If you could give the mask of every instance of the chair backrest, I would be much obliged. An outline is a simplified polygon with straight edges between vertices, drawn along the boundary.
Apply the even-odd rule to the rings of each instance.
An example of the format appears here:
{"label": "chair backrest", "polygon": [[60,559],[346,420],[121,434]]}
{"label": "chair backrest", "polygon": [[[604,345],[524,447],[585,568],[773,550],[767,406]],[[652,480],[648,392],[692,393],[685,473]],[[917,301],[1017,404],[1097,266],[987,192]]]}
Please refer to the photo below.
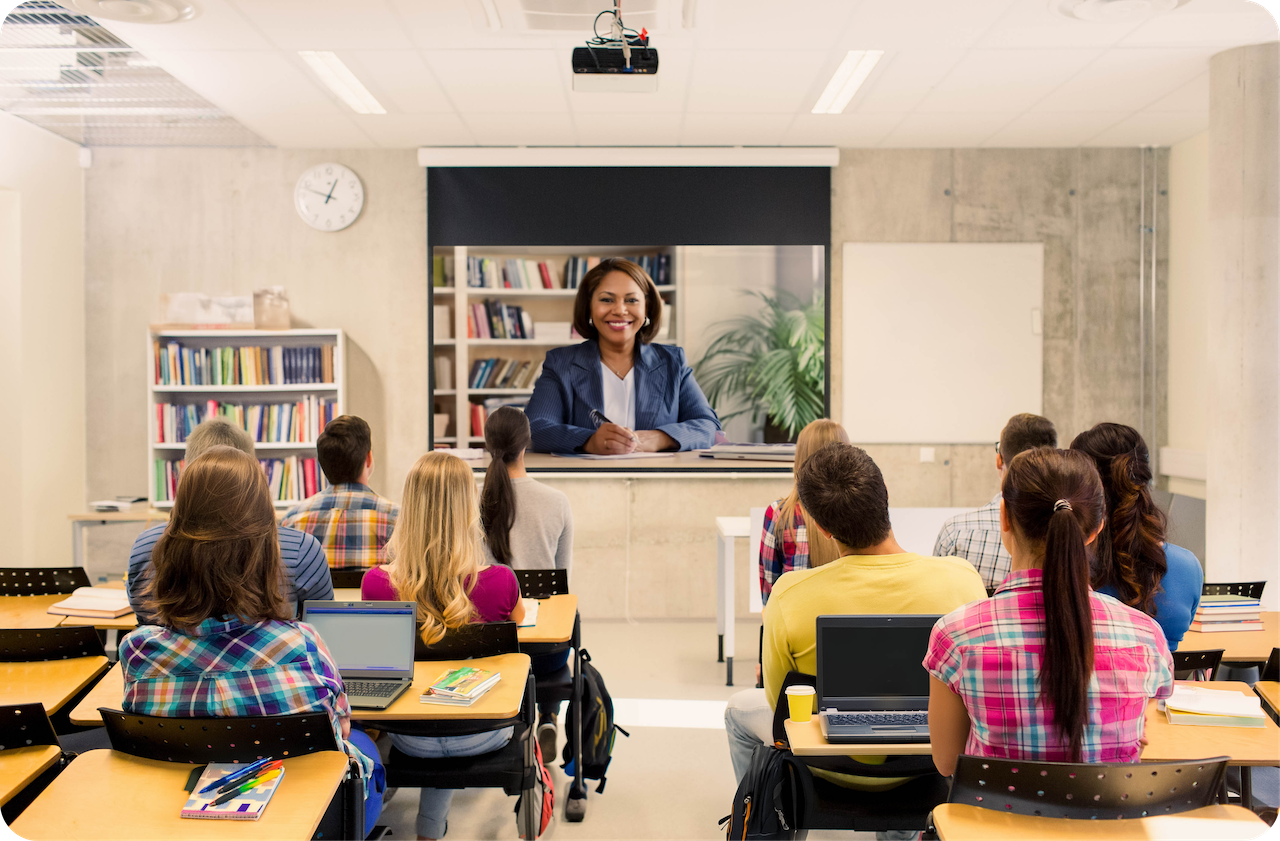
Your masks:
{"label": "chair backrest", "polygon": [[1261,580],[1254,582],[1204,583],[1202,590],[1202,595],[1233,595],[1247,598],[1260,599],[1266,582]]}
{"label": "chair backrest", "polygon": [[0,662],[29,662],[76,658],[90,656],[105,656],[104,647],[96,631],[90,627],[57,627],[34,629],[0,629]]}
{"label": "chair backrest", "polygon": [[330,569],[332,584],[335,589],[342,588],[360,588],[362,580],[368,569],[360,567],[336,568]]}
{"label": "chair backrest", "polygon": [[519,585],[521,596],[525,598],[543,599],[553,595],[568,594],[568,571],[563,569],[540,569],[536,570],[513,570]]}
{"label": "chair backrest", "polygon": [[0,751],[21,747],[44,745],[60,746],[53,727],[41,703],[30,703],[17,705],[0,706]]}
{"label": "chair backrest", "polygon": [[1017,814],[1079,819],[1124,819],[1180,813],[1215,803],[1224,777],[1228,757],[1174,762],[1112,763],[1068,763],[1010,760],[960,755],[949,801]]}
{"label": "chair backrest", "polygon": [[519,652],[519,647],[516,624],[511,621],[492,623],[473,623],[447,632],[443,639],[428,646],[420,636],[416,638],[414,660],[419,661],[452,660],[476,658]]}
{"label": "chair backrest", "polygon": [[0,596],[44,595],[70,593],[77,588],[90,586],[90,581],[83,567],[67,567],[65,568],[0,568]]}
{"label": "chair backrest", "polygon": [[1262,669],[1259,680],[1267,681],[1280,681],[1280,648],[1273,648],[1269,657]]}
{"label": "chair backrest", "polygon": [[321,751],[340,750],[329,715],[324,712],[271,716],[200,718],[178,718],[133,714],[107,708],[99,708],[112,749],[138,757],[155,760],[198,764],[212,762],[246,762],[268,757],[279,759]]}
{"label": "chair backrest", "polygon": [[1225,650],[1217,650],[1176,651],[1172,654],[1175,679],[1184,680],[1188,679],[1191,672],[1197,673],[1201,676],[1189,679],[1209,680],[1211,673],[1217,670]]}

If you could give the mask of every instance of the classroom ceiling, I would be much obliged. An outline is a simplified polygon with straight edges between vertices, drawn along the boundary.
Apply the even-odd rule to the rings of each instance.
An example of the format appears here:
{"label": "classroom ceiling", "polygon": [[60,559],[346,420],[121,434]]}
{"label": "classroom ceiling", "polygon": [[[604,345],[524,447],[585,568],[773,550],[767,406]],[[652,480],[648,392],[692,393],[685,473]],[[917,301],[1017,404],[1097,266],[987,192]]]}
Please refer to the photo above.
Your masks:
{"label": "classroom ceiling", "polygon": [[[1171,11],[1127,23],[1086,22],[1055,15],[1046,0],[624,0],[627,24],[648,26],[661,58],[658,93],[606,94],[572,92],[569,54],[589,33],[588,16],[555,14],[607,7],[607,0],[196,0],[200,13],[193,21],[156,25],[99,20],[104,27],[265,141],[280,147],[387,148],[538,145],[685,146],[725,145],[879,147],[985,147],[1169,145],[1208,128],[1208,58],[1226,48],[1277,39],[1277,24],[1267,11],[1250,0],[1192,0]],[[387,110],[386,114],[356,114],[319,82],[297,53],[301,50],[333,50]],[[885,55],[842,115],[811,114],[817,98],[848,50],[883,50]]]}

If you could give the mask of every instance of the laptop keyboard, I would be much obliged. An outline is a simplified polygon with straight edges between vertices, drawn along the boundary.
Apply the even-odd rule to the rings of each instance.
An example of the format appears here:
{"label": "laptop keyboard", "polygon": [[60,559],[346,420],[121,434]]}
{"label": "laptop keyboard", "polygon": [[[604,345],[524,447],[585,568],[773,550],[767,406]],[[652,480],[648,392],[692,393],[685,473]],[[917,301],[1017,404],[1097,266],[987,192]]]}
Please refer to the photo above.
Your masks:
{"label": "laptop keyboard", "polygon": [[401,688],[401,684],[378,681],[356,680],[348,680],[344,682],[348,694],[370,697],[390,697]]}
{"label": "laptop keyboard", "polygon": [[887,725],[928,725],[927,713],[913,712],[857,712],[855,713],[827,713],[828,724],[833,725],[865,726],[872,725],[880,726]]}

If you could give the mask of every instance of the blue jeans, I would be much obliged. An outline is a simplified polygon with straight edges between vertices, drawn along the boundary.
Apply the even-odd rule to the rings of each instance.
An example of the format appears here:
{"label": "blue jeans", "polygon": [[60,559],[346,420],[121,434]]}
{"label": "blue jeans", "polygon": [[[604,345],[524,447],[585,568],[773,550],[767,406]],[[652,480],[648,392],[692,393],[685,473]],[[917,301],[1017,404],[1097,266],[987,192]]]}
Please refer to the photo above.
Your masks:
{"label": "blue jeans", "polygon": [[[500,730],[462,736],[432,737],[391,734],[392,744],[402,752],[411,756],[423,758],[463,757],[480,755],[500,749],[509,742],[513,734],[513,727],[507,727]],[[449,808],[454,793],[453,789],[421,788],[420,793],[419,813],[416,822],[416,831],[418,835],[430,838],[441,839],[445,833]]]}
{"label": "blue jeans", "polygon": [[365,809],[365,838],[371,833],[381,812],[385,790],[385,768],[381,760],[377,746],[358,724],[353,721],[348,741],[363,753],[374,761],[373,777],[366,786]]}

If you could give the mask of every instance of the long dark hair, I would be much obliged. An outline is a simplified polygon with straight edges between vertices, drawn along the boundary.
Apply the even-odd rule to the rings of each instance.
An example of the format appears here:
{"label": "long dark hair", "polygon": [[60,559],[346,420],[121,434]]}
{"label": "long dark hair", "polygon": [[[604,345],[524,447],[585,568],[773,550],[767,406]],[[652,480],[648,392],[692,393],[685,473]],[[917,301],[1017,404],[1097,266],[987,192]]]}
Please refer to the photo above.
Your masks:
{"label": "long dark hair", "polygon": [[480,515],[488,546],[495,560],[510,567],[512,560],[509,537],[516,515],[516,502],[513,482],[507,468],[531,443],[530,424],[524,412],[513,407],[501,407],[491,414],[484,424],[485,448],[491,456],[480,500]]}
{"label": "long dark hair", "polygon": [[1052,708],[1054,720],[1066,741],[1072,761],[1080,761],[1083,733],[1089,714],[1087,693],[1095,659],[1089,595],[1089,563],[1085,540],[1102,522],[1104,507],[1103,489],[1093,462],[1084,453],[1043,447],[1022,452],[1008,464],[1002,486],[1003,500],[1016,536],[1031,543],[1044,545],[1042,592],[1044,608],[1044,652],[1039,676],[1040,698]]}
{"label": "long dark hair", "polygon": [[1095,544],[1092,578],[1094,587],[1114,586],[1122,602],[1154,617],[1157,611],[1154,597],[1163,589],[1161,582],[1167,571],[1165,548],[1166,516],[1155,504],[1150,492],[1151,472],[1148,448],[1139,432],[1132,427],[1115,423],[1101,423],[1075,437],[1070,449],[1082,452],[1094,460],[1105,492],[1107,521]]}

